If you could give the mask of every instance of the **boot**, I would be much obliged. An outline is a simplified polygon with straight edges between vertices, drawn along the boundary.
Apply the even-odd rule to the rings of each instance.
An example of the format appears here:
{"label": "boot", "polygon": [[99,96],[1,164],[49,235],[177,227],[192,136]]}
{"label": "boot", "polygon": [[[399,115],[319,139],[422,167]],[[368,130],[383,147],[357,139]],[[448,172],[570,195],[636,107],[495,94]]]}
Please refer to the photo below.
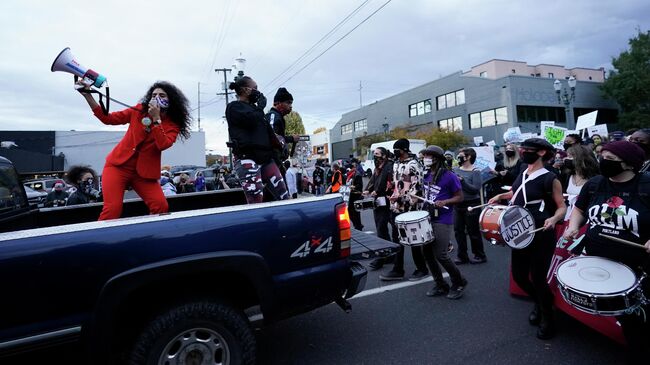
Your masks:
{"label": "boot", "polygon": [[555,335],[556,330],[555,326],[554,317],[552,312],[542,311],[541,314],[541,318],[537,334],[538,339],[547,340],[553,338]]}
{"label": "boot", "polygon": [[535,304],[533,309],[530,313],[528,318],[531,325],[538,326],[540,323],[541,318],[540,307],[538,304]]}

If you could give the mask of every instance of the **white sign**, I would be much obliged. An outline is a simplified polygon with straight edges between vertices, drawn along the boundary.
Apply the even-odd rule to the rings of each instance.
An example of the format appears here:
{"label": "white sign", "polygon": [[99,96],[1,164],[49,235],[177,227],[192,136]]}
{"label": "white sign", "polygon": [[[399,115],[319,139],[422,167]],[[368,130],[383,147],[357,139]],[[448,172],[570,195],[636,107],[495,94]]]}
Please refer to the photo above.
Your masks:
{"label": "white sign", "polygon": [[576,130],[580,130],[596,125],[597,114],[598,112],[597,110],[590,113],[579,116],[577,120],[576,126]]}
{"label": "white sign", "polygon": [[550,143],[557,149],[564,149],[563,145],[567,130],[566,128],[553,126],[546,128],[542,137]]}
{"label": "white sign", "polygon": [[494,147],[496,144],[497,143],[493,140],[486,142],[486,145],[492,147]]}
{"label": "white sign", "polygon": [[531,138],[537,138],[540,136],[535,133],[522,133],[521,135],[522,141],[524,141]]}
{"label": "white sign", "polygon": [[475,136],[477,137],[473,137],[474,142],[475,146],[479,146],[482,142],[483,144],[483,136]]}
{"label": "white sign", "polygon": [[521,137],[521,131],[519,127],[512,127],[507,129],[503,136],[505,142],[521,142],[523,141]]}
{"label": "white sign", "polygon": [[606,124],[598,124],[600,125],[595,125],[588,128],[588,132],[590,137],[591,137],[596,134],[601,135],[599,136],[604,137],[608,136],[608,129]]}
{"label": "white sign", "polygon": [[479,147],[473,147],[477,155],[476,160],[474,166],[481,171],[487,168],[494,169],[496,164],[494,157],[494,151],[493,147],[489,146],[483,146]]}

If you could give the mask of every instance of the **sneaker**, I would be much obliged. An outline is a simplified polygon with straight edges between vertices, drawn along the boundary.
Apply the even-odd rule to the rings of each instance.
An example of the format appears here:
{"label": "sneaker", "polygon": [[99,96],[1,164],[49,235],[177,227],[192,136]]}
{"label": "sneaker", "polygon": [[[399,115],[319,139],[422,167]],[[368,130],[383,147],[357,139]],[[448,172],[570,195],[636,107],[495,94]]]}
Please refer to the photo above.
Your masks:
{"label": "sneaker", "polygon": [[429,291],[426,292],[426,296],[432,297],[437,296],[447,295],[449,292],[449,287],[445,284],[435,284],[433,288]]}
{"label": "sneaker", "polygon": [[411,281],[418,281],[427,277],[428,273],[423,271],[419,270],[416,269],[413,273],[409,278],[408,280]]}
{"label": "sneaker", "polygon": [[470,263],[470,261],[469,259],[465,259],[457,258],[452,261],[457,265],[460,265]]}
{"label": "sneaker", "polygon": [[461,285],[452,285],[447,296],[448,299],[458,299],[462,297],[463,296],[464,288],[465,288],[467,284],[467,280],[463,278]]}
{"label": "sneaker", "polygon": [[380,275],[380,279],[384,281],[391,281],[402,280],[404,277],[404,272],[401,272],[392,270],[388,272],[388,273]]}
{"label": "sneaker", "polygon": [[452,253],[454,251],[454,247],[452,243],[449,243],[448,246],[448,250],[447,248],[448,253]]}
{"label": "sneaker", "polygon": [[472,264],[481,264],[487,262],[487,258],[485,257],[474,256],[474,258],[469,261]]}

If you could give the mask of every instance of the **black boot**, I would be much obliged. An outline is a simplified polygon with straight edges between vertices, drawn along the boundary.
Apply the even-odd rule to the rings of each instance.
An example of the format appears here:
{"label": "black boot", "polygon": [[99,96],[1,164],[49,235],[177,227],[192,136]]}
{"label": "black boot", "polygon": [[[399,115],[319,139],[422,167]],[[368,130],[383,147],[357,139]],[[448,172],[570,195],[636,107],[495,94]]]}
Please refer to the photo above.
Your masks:
{"label": "black boot", "polygon": [[537,332],[537,336],[539,339],[546,340],[553,338],[555,335],[556,330],[555,326],[554,317],[552,311],[546,312],[548,311],[541,311],[541,318],[538,331]]}
{"label": "black boot", "polygon": [[541,316],[540,310],[540,306],[537,304],[535,304],[533,309],[530,313],[528,318],[530,324],[536,326],[540,324]]}

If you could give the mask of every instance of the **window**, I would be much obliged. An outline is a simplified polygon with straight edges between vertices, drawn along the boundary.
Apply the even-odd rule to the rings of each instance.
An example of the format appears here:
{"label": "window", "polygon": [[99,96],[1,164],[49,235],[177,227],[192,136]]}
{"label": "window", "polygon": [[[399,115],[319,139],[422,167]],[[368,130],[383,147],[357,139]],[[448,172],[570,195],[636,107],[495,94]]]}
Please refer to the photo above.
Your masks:
{"label": "window", "polygon": [[554,78],[554,74],[552,73],[548,73],[548,78]]}
{"label": "window", "polygon": [[539,77],[542,75],[540,73],[536,73],[535,76],[535,77]]}
{"label": "window", "polygon": [[409,105],[409,117],[413,117],[424,114],[429,113],[432,111],[431,102],[430,98],[426,100],[417,103]]}
{"label": "window", "polygon": [[566,116],[564,108],[560,107],[552,107],[530,106],[517,106],[517,119],[519,123],[538,123],[541,121],[554,121],[557,123],[566,123]]}
{"label": "window", "polygon": [[474,129],[478,128],[494,126],[500,124],[507,124],[508,122],[507,107],[500,107],[502,108],[493,109],[471,114],[469,115],[470,123],[470,129]]}
{"label": "window", "polygon": [[592,76],[589,76],[588,79],[591,80],[592,80]]}
{"label": "window", "polygon": [[438,122],[438,126],[440,129],[444,129],[450,131],[462,131],[462,121],[460,115],[459,117],[455,117],[447,119],[439,120]]}
{"label": "window", "polygon": [[487,78],[487,73],[486,71],[482,71],[479,76],[483,78]]}
{"label": "window", "polygon": [[462,89],[457,91],[438,96],[437,99],[437,106],[438,110],[440,110],[464,104],[465,102],[465,96],[464,89]]}
{"label": "window", "polygon": [[366,130],[367,128],[367,119],[361,119],[363,120],[355,121],[354,124],[354,129],[355,131]]}
{"label": "window", "polygon": [[353,125],[354,124],[350,123],[341,126],[341,134],[348,134],[353,132]]}

